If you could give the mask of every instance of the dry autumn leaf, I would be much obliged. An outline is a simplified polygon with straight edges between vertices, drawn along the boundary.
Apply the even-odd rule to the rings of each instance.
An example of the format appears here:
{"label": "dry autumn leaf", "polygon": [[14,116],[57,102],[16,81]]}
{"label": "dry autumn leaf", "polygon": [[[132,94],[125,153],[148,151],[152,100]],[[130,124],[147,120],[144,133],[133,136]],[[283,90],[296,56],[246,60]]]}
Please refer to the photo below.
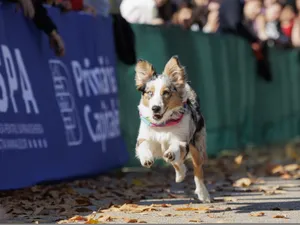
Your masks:
{"label": "dry autumn leaf", "polygon": [[147,206],[141,206],[134,204],[126,204],[122,205],[118,210],[120,211],[127,212],[132,212],[139,213],[149,211],[147,212],[152,211],[158,211],[158,209],[153,208],[155,207]]}
{"label": "dry autumn leaf", "polygon": [[283,190],[266,190],[264,194],[267,195],[273,195],[280,194],[284,194],[287,192]]}
{"label": "dry autumn leaf", "polygon": [[125,218],[124,217],[124,221],[127,223],[136,223],[139,221],[137,219]]}
{"label": "dry autumn leaf", "polygon": [[287,180],[292,178],[292,176],[290,174],[286,173],[285,173],[279,177],[282,179],[286,179]]}
{"label": "dry autumn leaf", "polygon": [[86,218],[82,216],[77,215],[69,219],[69,221],[86,221],[87,219]]}
{"label": "dry autumn leaf", "polygon": [[281,165],[277,165],[272,167],[270,172],[272,173],[270,174],[278,174],[276,173],[283,174],[284,172],[284,167]]}
{"label": "dry autumn leaf", "polygon": [[189,207],[183,207],[181,208],[176,208],[175,211],[198,211],[198,209],[197,208]]}
{"label": "dry autumn leaf", "polygon": [[278,215],[273,216],[273,218],[279,218],[288,219],[288,217],[287,216],[282,214],[278,214]]}
{"label": "dry autumn leaf", "polygon": [[165,208],[173,206],[171,204],[167,204],[163,203],[165,204],[153,204],[149,206],[152,207],[160,207]]}
{"label": "dry autumn leaf", "polygon": [[243,161],[243,155],[238,155],[237,158],[236,156],[234,160],[237,165],[241,165]]}
{"label": "dry autumn leaf", "polygon": [[136,186],[143,186],[143,182],[141,180],[137,179],[133,179],[132,184],[134,184]]}
{"label": "dry autumn leaf", "polygon": [[104,216],[98,219],[99,221],[103,222],[112,221],[113,220],[111,216],[107,215],[105,216]]}
{"label": "dry autumn leaf", "polygon": [[251,179],[249,178],[242,178],[237,180],[236,180],[234,184],[232,185],[235,187],[249,187],[252,183]]}
{"label": "dry autumn leaf", "polygon": [[201,220],[197,219],[192,219],[188,221],[191,222],[195,222],[193,223],[203,222]]}
{"label": "dry autumn leaf", "polygon": [[176,208],[175,211],[209,211],[211,207],[207,206],[201,206],[197,208],[192,207],[188,207]]}
{"label": "dry autumn leaf", "polygon": [[224,201],[227,202],[237,202],[237,199],[233,197],[224,197]]}
{"label": "dry autumn leaf", "polygon": [[299,165],[297,164],[290,164],[285,166],[284,165],[284,170],[288,172],[291,172],[296,170],[299,169]]}
{"label": "dry autumn leaf", "polygon": [[256,213],[251,213],[250,216],[257,217],[261,217],[265,215],[265,213],[263,212],[254,212]]}
{"label": "dry autumn leaf", "polygon": [[99,224],[100,222],[98,220],[92,219],[90,219],[86,221],[85,224]]}

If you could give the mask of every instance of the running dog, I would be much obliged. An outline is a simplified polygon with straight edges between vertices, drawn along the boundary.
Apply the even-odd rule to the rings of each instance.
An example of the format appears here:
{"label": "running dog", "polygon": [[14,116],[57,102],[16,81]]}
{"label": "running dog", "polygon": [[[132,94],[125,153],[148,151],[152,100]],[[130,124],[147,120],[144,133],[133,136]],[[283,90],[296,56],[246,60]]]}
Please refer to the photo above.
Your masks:
{"label": "running dog", "polygon": [[140,160],[142,166],[149,168],[153,165],[155,158],[162,158],[173,165],[176,173],[176,182],[182,182],[185,178],[187,169],[184,163],[185,159],[191,159],[193,164],[194,172],[194,179],[196,187],[195,192],[201,202],[210,202],[210,196],[204,184],[202,165],[207,157],[206,152],[206,131],[204,118],[200,111],[200,107],[197,95],[187,82],[186,72],[183,66],[181,65],[177,56],[173,56],[167,63],[162,74],[158,74],[150,63],[144,60],[139,60],[136,65],[135,70],[135,81],[137,89],[142,93],[140,102],[138,108],[141,120],[136,147],[136,155]]}

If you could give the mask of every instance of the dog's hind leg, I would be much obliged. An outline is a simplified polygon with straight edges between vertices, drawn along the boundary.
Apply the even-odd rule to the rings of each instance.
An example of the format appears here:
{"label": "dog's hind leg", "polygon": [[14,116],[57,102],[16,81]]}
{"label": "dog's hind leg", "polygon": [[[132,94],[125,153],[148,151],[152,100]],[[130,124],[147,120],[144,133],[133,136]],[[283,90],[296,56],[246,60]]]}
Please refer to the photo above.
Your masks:
{"label": "dog's hind leg", "polygon": [[205,184],[204,183],[204,179],[202,166],[204,162],[204,159],[200,152],[196,147],[191,144],[190,145],[190,152],[192,157],[192,161],[194,170],[194,179],[196,187],[195,192],[195,194],[197,194],[199,200],[205,203],[209,203],[211,201],[209,193],[206,188]]}

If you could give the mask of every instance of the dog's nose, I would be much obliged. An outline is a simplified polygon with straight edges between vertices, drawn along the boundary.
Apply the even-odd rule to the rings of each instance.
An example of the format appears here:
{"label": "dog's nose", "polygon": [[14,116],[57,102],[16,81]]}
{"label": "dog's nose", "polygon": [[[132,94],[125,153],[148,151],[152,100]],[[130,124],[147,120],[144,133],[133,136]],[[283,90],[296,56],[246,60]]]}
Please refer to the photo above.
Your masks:
{"label": "dog's nose", "polygon": [[160,112],[161,108],[160,106],[156,106],[156,105],[152,107],[152,111],[155,113],[156,113]]}

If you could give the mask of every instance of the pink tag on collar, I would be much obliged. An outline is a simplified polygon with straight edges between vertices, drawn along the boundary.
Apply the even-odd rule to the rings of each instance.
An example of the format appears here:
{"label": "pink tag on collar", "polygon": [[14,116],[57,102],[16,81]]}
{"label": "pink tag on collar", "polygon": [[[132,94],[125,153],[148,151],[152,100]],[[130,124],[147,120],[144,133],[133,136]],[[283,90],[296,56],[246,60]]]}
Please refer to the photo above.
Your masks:
{"label": "pink tag on collar", "polygon": [[152,123],[148,117],[144,117],[140,115],[141,120],[145,123],[150,127],[167,127],[177,125],[182,119],[184,115],[185,114],[181,114],[181,116],[177,119],[176,120],[174,119],[166,121],[165,123],[159,124]]}

